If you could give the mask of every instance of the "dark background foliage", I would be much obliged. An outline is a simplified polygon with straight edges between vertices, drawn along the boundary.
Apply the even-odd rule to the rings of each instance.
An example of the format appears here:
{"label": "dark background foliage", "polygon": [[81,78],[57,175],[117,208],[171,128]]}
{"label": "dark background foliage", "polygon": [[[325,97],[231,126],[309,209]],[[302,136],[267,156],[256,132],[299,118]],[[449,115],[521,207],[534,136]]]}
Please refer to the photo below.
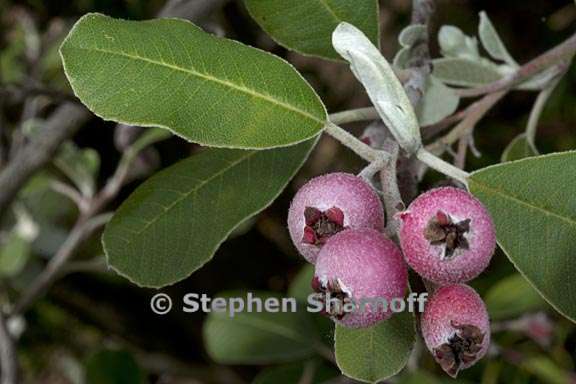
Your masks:
{"label": "dark background foliage", "polygon": [[[82,364],[103,348],[124,350],[133,355],[150,381],[168,383],[191,382],[249,382],[262,367],[224,367],[211,362],[203,349],[202,332],[203,314],[183,314],[176,311],[166,316],[154,315],[149,308],[149,299],[156,291],[137,287],[112,272],[102,272],[89,265],[90,271],[71,274],[60,280],[26,315],[19,353],[26,381],[48,383],[68,383],[76,365]],[[251,222],[244,232],[224,243],[212,261],[188,279],[162,291],[179,298],[185,292],[207,293],[212,296],[226,289],[269,290],[283,292],[304,263],[291,245],[285,225],[288,204],[296,189],[311,176],[334,170],[360,171],[361,163],[345,149],[329,138],[324,138],[302,171],[274,204]],[[49,114],[69,90],[62,72],[56,52],[57,44],[77,18],[87,12],[100,12],[117,17],[136,19],[152,18],[164,1],[123,0],[23,1],[0,0],[0,83],[3,90],[10,84],[23,85],[33,76],[59,93],[43,102],[36,112],[40,118]],[[514,56],[521,64],[564,40],[576,27],[576,9],[570,0],[532,0],[486,1],[440,0],[433,24],[435,31],[443,24],[457,25],[470,35],[476,34],[479,10],[487,12]],[[462,375],[465,380],[484,383],[507,382],[523,383],[556,382],[555,370],[574,371],[576,332],[569,322],[549,311],[554,329],[550,345],[542,347],[521,332],[509,331],[497,334],[496,339],[508,351],[493,359],[488,359]],[[278,46],[257,27],[239,1],[230,1],[203,24],[206,29],[270,51],[289,60],[302,72],[320,94],[331,112],[368,105],[368,99],[345,65],[301,56]],[[506,145],[524,129],[535,93],[513,92],[497,105],[477,127],[475,140],[482,157],[469,156],[468,167],[473,169],[498,162]],[[576,148],[576,69],[573,65],[547,105],[539,127],[539,145],[543,152],[570,150]],[[114,170],[120,154],[114,145],[114,124],[93,117],[73,139],[78,146],[94,148],[101,155],[102,167],[98,179],[103,184]],[[406,0],[381,1],[382,48],[390,60],[398,48],[397,34],[409,22],[410,2]],[[16,296],[31,280],[50,253],[44,244],[36,244],[34,257],[29,260],[22,274],[1,283],[8,288],[9,296]],[[37,60],[27,60],[24,46],[27,32],[22,26],[23,14],[30,18],[41,34],[50,36],[52,46]],[[61,200],[44,196],[35,203],[65,230],[73,221],[75,212]],[[171,139],[156,145],[162,168],[194,152],[197,148],[178,139]],[[489,269],[474,284],[482,293],[514,270],[503,254],[498,253]],[[24,102],[13,93],[0,93],[0,114],[6,127],[14,127],[22,118]],[[103,253],[96,237],[83,247],[77,259],[88,260]],[[523,362],[537,356],[551,356],[554,367],[545,367],[543,373]],[[125,189],[114,204],[119,204],[139,183],[134,181]],[[423,369],[438,374],[438,370],[429,358],[422,361]],[[426,182],[429,187],[436,182],[431,176]],[[131,370],[129,363],[120,370]]]}

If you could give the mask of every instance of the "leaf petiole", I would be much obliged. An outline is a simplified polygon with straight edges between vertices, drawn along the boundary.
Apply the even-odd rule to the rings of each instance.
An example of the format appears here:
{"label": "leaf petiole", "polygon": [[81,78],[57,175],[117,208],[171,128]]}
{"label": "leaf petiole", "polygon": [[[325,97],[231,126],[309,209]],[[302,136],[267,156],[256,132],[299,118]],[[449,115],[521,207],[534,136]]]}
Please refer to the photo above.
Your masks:
{"label": "leaf petiole", "polygon": [[324,128],[325,132],[353,151],[362,158],[370,163],[377,162],[385,162],[391,156],[386,152],[381,150],[377,150],[371,147],[360,140],[342,128],[330,121],[329,121]]}
{"label": "leaf petiole", "polygon": [[469,173],[456,167],[433,154],[425,149],[426,148],[421,147],[416,153],[416,157],[421,161],[432,168],[440,172],[461,182],[466,186],[468,186],[468,178],[470,175]]}

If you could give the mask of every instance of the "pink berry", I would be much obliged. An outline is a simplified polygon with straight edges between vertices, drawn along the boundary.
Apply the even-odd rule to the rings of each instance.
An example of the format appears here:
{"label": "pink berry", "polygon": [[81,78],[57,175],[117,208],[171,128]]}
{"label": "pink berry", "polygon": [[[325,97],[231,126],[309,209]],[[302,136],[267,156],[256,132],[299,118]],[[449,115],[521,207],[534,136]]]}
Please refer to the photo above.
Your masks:
{"label": "pink berry", "polygon": [[451,376],[455,378],[460,370],[471,367],[486,354],[490,343],[490,330],[488,314],[484,303],[481,298],[473,289],[466,285],[460,284],[441,287],[434,293],[427,303],[421,319],[421,328],[423,337],[427,347],[443,370]]}
{"label": "pink berry", "polygon": [[300,189],[293,199],[288,216],[288,227],[293,242],[301,254],[311,263],[315,263],[317,255],[322,246],[330,237],[346,228],[372,228],[382,232],[384,224],[383,208],[380,200],[373,188],[360,178],[354,175],[345,173],[333,173],[313,178]]}
{"label": "pink berry", "polygon": [[410,205],[407,210],[399,215],[402,223],[399,235],[402,249],[407,262],[422,277],[441,285],[465,282],[479,275],[488,265],[495,249],[496,239],[494,225],[490,215],[482,203],[466,191],[451,187],[444,187],[431,190],[417,197]]}
{"label": "pink berry", "polygon": [[[336,234],[329,239],[319,253],[315,268],[315,274],[312,283],[312,288],[318,293],[317,298],[325,304],[325,314],[331,317],[336,323],[353,328],[367,327],[392,316],[394,307],[392,303],[393,299],[402,300],[407,289],[407,267],[396,244],[374,229],[349,229]],[[365,305],[365,299],[375,303],[372,305]],[[330,298],[330,304],[326,298]],[[356,309],[352,308],[356,304]]]}

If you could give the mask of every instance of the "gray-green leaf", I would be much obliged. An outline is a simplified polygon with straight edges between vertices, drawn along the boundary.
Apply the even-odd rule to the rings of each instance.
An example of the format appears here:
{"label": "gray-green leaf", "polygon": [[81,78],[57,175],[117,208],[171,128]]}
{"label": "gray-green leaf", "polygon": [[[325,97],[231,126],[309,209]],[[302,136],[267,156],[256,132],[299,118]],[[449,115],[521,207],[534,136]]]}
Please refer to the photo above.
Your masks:
{"label": "gray-green leaf", "polygon": [[479,33],[481,42],[488,53],[494,58],[498,60],[501,60],[514,67],[518,67],[517,63],[509,53],[502,41],[495,28],[486,14],[483,10],[480,14]]}
{"label": "gray-green leaf", "polygon": [[359,29],[349,23],[341,23],[333,33],[333,44],[338,53],[349,62],[352,71],[358,80],[362,83],[378,113],[401,147],[410,153],[415,153],[421,146],[420,128],[414,110],[402,86],[390,65],[379,51]]}
{"label": "gray-green leaf", "polygon": [[500,320],[520,316],[528,312],[546,308],[546,303],[530,284],[522,275],[516,273],[499,281],[491,287],[485,296],[485,300],[490,316],[491,320]]}
{"label": "gray-green leaf", "polygon": [[66,74],[75,93],[88,108],[104,119],[140,126],[155,126],[167,129],[190,141],[211,146],[260,149],[289,145],[303,141],[317,135],[326,123],[326,110],[314,91],[291,65],[276,56],[239,43],[210,35],[188,21],[175,19],[162,19],[146,21],[132,21],[118,20],[99,14],[88,14],[78,21],[60,48]]}
{"label": "gray-green leaf", "polygon": [[[216,361],[223,364],[264,364],[297,360],[312,355],[315,350],[315,343],[319,342],[315,332],[314,325],[308,313],[304,311],[303,307],[296,307],[296,312],[289,311],[275,313],[263,310],[257,313],[256,308],[251,312],[246,309],[232,317],[226,312],[211,312],[204,323],[203,332],[206,349],[210,356]],[[246,301],[247,293],[240,291],[221,293],[216,297],[231,298],[242,298]],[[267,292],[258,292],[253,295],[264,300],[271,298],[279,303],[283,296]]]}
{"label": "gray-green leaf", "polygon": [[307,302],[309,295],[314,293],[312,289],[311,284],[314,274],[314,266],[310,264],[305,264],[294,278],[289,287],[288,294],[291,297],[293,297],[302,302]]}
{"label": "gray-green leaf", "polygon": [[406,69],[408,66],[408,64],[410,56],[410,48],[403,47],[397,52],[393,60],[393,67],[397,69]]}
{"label": "gray-green leaf", "polygon": [[343,374],[354,379],[370,383],[375,383],[397,374],[406,364],[415,340],[415,321],[412,313],[406,311],[396,314],[391,318],[372,327],[360,329],[353,329],[337,326],[335,334],[335,350],[337,363]]}
{"label": "gray-green leaf", "polygon": [[446,57],[465,58],[472,60],[476,60],[480,57],[478,49],[478,43],[475,37],[470,37],[463,33],[461,29],[457,27],[449,25],[441,26],[438,36],[438,40],[442,55]]}
{"label": "gray-green leaf", "polygon": [[0,248],[0,277],[11,277],[20,273],[28,260],[31,252],[30,242],[24,238],[15,231],[12,231]]}
{"label": "gray-green leaf", "polygon": [[318,56],[330,59],[340,59],[330,42],[332,33],[339,23],[345,21],[357,26],[367,35],[374,44],[379,45],[378,0],[291,0],[288,5],[285,0],[244,0],[247,8],[252,16],[258,23],[275,41],[289,49],[308,55]]}
{"label": "gray-green leaf", "polygon": [[561,366],[547,355],[540,355],[536,356],[532,356],[526,359],[522,362],[521,366],[525,371],[529,372],[538,378],[538,382],[549,384],[562,384],[569,383],[573,378],[572,372]]}
{"label": "gray-green leaf", "polygon": [[409,48],[413,46],[416,42],[426,36],[427,27],[421,24],[411,24],[402,30],[399,36],[398,40],[401,46],[405,48]]}
{"label": "gray-green leaf", "polygon": [[76,186],[84,196],[90,197],[94,194],[96,177],[100,168],[100,157],[97,151],[90,148],[80,149],[72,142],[67,142],[62,145],[58,155],[53,162]]}
{"label": "gray-green leaf", "polygon": [[419,120],[420,126],[424,126],[434,124],[455,112],[459,104],[460,98],[454,91],[445,85],[434,76],[428,76],[426,84],[426,88],[424,96],[418,106],[416,112]]}
{"label": "gray-green leaf", "polygon": [[433,60],[433,75],[445,83],[450,85],[465,86],[470,87],[484,85],[500,79],[503,75],[501,67],[497,66],[496,64],[490,63],[485,60],[473,60],[465,58],[442,58]]}
{"label": "gray-green leaf", "polygon": [[489,167],[473,173],[469,180],[470,190],[487,206],[495,221],[498,243],[516,267],[548,302],[558,311],[572,320],[576,321],[576,295],[572,277],[576,275],[576,260],[574,256],[576,243],[576,152],[564,152],[530,158]]}
{"label": "gray-green leaf", "polygon": [[302,164],[316,140],[310,140],[294,146],[263,151],[250,151],[223,149],[209,149],[158,173],[141,185],[121,206],[105,229],[103,242],[110,266],[132,281],[142,286],[161,287],[183,279],[209,261],[219,246],[237,226],[266,207],[275,199]]}
{"label": "gray-green leaf", "polygon": [[538,155],[538,153],[534,147],[529,143],[527,139],[526,134],[522,133],[515,137],[508,145],[505,149],[502,154],[501,161],[505,162],[517,160]]}

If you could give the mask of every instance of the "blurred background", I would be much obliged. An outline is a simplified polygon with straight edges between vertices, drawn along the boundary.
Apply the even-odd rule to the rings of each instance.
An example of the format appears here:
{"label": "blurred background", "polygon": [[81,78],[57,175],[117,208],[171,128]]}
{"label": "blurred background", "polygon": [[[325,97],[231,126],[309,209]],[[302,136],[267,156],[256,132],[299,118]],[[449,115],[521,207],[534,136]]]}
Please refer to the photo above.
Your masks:
{"label": "blurred background", "polygon": [[[268,373],[273,366],[250,365],[226,366],[212,361],[205,350],[202,333],[204,313],[183,314],[176,310],[166,316],[153,315],[148,304],[155,290],[140,288],[106,269],[98,233],[84,243],[67,272],[23,316],[9,323],[11,331],[19,336],[18,352],[25,383],[247,383]],[[0,166],[10,155],[3,144],[9,140],[27,141],[61,102],[74,100],[64,75],[57,50],[72,24],[86,12],[100,12],[116,17],[141,20],[155,17],[165,4],[164,0],[120,0],[20,1],[0,0]],[[463,372],[457,383],[575,383],[576,326],[549,309],[499,251],[488,270],[473,283],[487,301],[494,324],[494,348],[490,356],[471,369]],[[305,166],[274,204],[233,234],[208,264],[187,279],[162,291],[177,298],[190,291],[213,296],[230,289],[262,290],[286,293],[293,282],[308,272],[291,244],[285,224],[288,205],[296,189],[312,176],[334,170],[360,171],[362,163],[331,139],[324,138]],[[51,164],[33,177],[19,195],[18,203],[0,229],[0,284],[4,302],[12,302],[32,282],[70,230],[78,213],[72,202],[48,188],[47,180],[68,176],[59,164]],[[522,64],[564,40],[576,29],[576,8],[572,0],[520,0],[494,1],[439,0],[433,21],[434,37],[441,25],[456,25],[469,35],[477,35],[478,11],[486,10],[513,56]],[[213,0],[217,5],[194,20],[207,30],[272,52],[292,62],[312,84],[332,112],[369,105],[367,97],[345,64],[301,56],[276,45],[251,19],[240,1]],[[516,91],[507,95],[478,125],[474,139],[481,156],[468,156],[468,170],[500,162],[502,152],[511,140],[524,130],[536,93]],[[60,153],[62,162],[86,164],[97,185],[102,185],[112,174],[123,150],[113,124],[91,116],[73,138],[68,155]],[[573,65],[553,94],[539,123],[538,146],[543,153],[576,149],[576,69]],[[410,0],[381,1],[382,51],[391,60],[398,49],[397,35],[410,21]],[[138,164],[141,177],[193,154],[199,148],[175,138],[157,144]],[[389,382],[448,382],[429,355],[419,349],[406,370]],[[8,240],[14,220],[37,230],[33,240],[16,242]],[[112,204],[117,207],[143,179],[135,176]],[[328,361],[321,363],[324,375],[335,382],[346,382]],[[319,331],[329,346],[331,342],[330,326],[320,321]],[[433,175],[425,179],[422,190],[438,182]],[[438,56],[437,41],[433,40],[433,56]],[[362,125],[350,128],[360,135]],[[567,170],[567,177],[574,177],[574,171]]]}

